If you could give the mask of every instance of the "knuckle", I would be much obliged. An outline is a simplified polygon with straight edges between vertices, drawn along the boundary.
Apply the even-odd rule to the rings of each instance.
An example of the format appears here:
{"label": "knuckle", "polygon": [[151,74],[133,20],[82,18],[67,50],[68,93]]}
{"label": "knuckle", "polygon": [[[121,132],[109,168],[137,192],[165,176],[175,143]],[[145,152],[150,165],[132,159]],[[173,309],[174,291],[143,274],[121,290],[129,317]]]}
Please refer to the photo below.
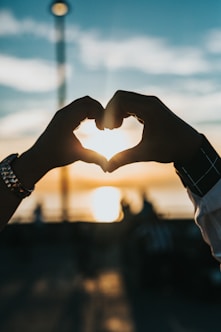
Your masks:
{"label": "knuckle", "polygon": [[154,95],[150,95],[146,97],[148,98],[150,102],[155,103],[159,101],[159,98]]}
{"label": "knuckle", "polygon": [[82,97],[81,100],[83,102],[89,103],[93,100],[89,95],[85,95],[87,96]]}
{"label": "knuckle", "polygon": [[117,101],[118,102],[120,102],[124,97],[126,92],[122,90],[117,90],[114,95],[113,99]]}
{"label": "knuckle", "polygon": [[59,119],[59,120],[64,117],[64,116],[66,112],[64,108],[62,109],[61,109],[57,111],[56,112],[54,116],[54,119]]}

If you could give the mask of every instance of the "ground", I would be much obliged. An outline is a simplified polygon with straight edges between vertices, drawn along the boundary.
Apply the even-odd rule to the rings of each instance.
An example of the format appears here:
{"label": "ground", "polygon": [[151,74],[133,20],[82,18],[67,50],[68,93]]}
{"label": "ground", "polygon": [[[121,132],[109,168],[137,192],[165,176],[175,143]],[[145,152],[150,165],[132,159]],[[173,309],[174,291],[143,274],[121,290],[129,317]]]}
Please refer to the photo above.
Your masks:
{"label": "ground", "polygon": [[[220,332],[221,289],[220,285],[219,266],[211,256],[208,248],[197,234],[193,237],[184,221],[175,233],[174,222],[166,221],[172,237],[164,249],[157,249],[141,230],[131,233],[131,228],[122,230],[122,226],[112,225],[71,224],[67,223],[46,225],[9,225],[0,235],[0,255],[1,261],[0,284],[0,332],[148,332]],[[181,250],[184,243],[186,243],[186,250]],[[189,247],[195,238],[195,246]],[[184,226],[188,231],[184,232]],[[187,240],[187,234],[191,234]]]}

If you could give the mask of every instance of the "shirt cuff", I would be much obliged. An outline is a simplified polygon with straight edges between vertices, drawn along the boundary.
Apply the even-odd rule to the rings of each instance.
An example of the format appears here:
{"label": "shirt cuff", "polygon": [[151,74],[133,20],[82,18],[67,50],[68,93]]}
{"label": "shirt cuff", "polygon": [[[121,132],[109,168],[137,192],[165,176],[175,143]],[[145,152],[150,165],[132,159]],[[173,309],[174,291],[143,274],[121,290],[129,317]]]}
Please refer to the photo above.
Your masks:
{"label": "shirt cuff", "polygon": [[182,164],[174,163],[174,167],[184,186],[187,187],[195,194],[202,197],[221,179],[221,158],[203,134],[203,138],[201,146],[192,159],[186,163]]}

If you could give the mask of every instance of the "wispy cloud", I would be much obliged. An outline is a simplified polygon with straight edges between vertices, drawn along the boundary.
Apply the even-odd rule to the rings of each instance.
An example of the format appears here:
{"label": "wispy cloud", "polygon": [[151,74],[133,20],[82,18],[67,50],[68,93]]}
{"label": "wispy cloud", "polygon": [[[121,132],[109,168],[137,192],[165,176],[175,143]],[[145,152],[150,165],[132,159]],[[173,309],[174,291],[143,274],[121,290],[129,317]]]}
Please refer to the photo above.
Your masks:
{"label": "wispy cloud", "polygon": [[42,132],[46,125],[49,120],[49,115],[47,111],[41,108],[42,109],[30,109],[26,111],[19,111],[15,113],[6,116],[0,119],[0,139],[5,139],[9,140],[13,138],[13,140],[19,137],[33,135],[40,136],[40,129]]}
{"label": "wispy cloud", "polygon": [[[52,42],[56,41],[57,36],[56,35],[55,30],[53,25],[43,22],[34,20],[33,18],[17,19],[11,11],[7,10],[2,10],[0,13],[0,23],[1,21],[0,30],[0,37],[8,36],[31,35],[48,40],[48,41]],[[72,25],[66,29],[66,35],[69,42],[72,41],[77,40],[81,33],[80,29],[76,26]]]}
{"label": "wispy cloud", "polygon": [[[68,25],[66,29],[66,39],[69,44],[74,43],[80,56],[79,60],[83,62],[85,66],[91,69],[95,69],[106,68],[110,70],[129,69],[133,69],[147,73],[155,74],[190,75],[198,73],[204,73],[213,69],[212,64],[207,60],[204,47],[186,46],[180,46],[171,44],[168,40],[164,38],[148,36],[136,36],[124,38],[117,38],[108,39],[97,31],[83,31],[81,28],[74,25]],[[9,35],[30,34],[53,41],[55,40],[54,28],[49,24],[29,19],[18,20],[11,12],[3,11],[0,14],[1,27],[0,25],[0,36]]]}
{"label": "wispy cloud", "polygon": [[[55,63],[47,61],[40,59],[29,59],[19,58],[8,55],[4,55],[0,54],[0,84],[6,86],[22,91],[29,92],[45,92],[50,91],[54,89],[62,83],[63,78],[59,81],[57,76],[56,67]],[[66,67],[68,75],[69,75],[71,71],[70,66]]]}
{"label": "wispy cloud", "polygon": [[[0,84],[6,86],[22,91],[29,92],[45,92],[53,90],[62,83],[63,78],[61,78],[59,82],[55,62],[36,58],[20,58],[7,54],[0,54]],[[10,11],[0,11],[0,37],[7,36],[17,36],[27,34],[42,38],[45,38],[52,42],[55,39],[54,28],[48,24],[29,19],[18,20]],[[66,71],[69,76],[71,72],[71,66],[66,66]]]}
{"label": "wispy cloud", "polygon": [[196,126],[201,123],[221,123],[221,113],[220,115],[221,103],[220,92],[217,85],[213,81],[207,80],[175,80],[171,82],[169,86],[159,84],[146,87],[142,87],[136,91],[148,95],[156,95],[174,112],[186,121],[190,123],[194,126]]}
{"label": "wispy cloud", "polygon": [[120,40],[115,39],[107,40],[94,33],[90,34],[84,34],[78,42],[83,62],[91,68],[105,67],[111,70],[123,69],[127,69],[131,68],[148,73],[155,74],[169,74],[188,75],[198,73],[208,72],[211,68],[211,66],[200,49],[192,47],[182,47],[170,45],[165,39],[148,36],[141,36],[128,38]]}
{"label": "wispy cloud", "polygon": [[205,37],[205,45],[208,51],[215,54],[220,54],[221,52],[221,29],[211,29],[213,30],[209,31]]}
{"label": "wispy cloud", "polygon": [[44,38],[46,38],[52,41],[55,39],[54,29],[51,25],[41,22],[36,21],[31,18],[21,19],[23,20],[18,20],[13,14],[13,13],[7,10],[3,10],[1,11],[0,12],[0,36],[6,36],[15,35],[17,36],[23,34],[29,34]]}

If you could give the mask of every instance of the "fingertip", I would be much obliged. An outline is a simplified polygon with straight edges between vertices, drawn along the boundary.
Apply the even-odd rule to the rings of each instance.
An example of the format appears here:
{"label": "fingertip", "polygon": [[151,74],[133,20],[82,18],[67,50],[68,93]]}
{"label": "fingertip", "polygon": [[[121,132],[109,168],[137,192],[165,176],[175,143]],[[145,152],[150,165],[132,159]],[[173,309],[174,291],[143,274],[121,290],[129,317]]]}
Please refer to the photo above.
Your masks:
{"label": "fingertip", "polygon": [[112,130],[118,128],[120,128],[123,122],[123,118],[119,119],[118,119],[108,118],[110,119],[105,119],[103,124],[104,128],[106,128]]}
{"label": "fingertip", "polygon": [[108,173],[113,173],[116,169],[117,168],[107,167],[109,168],[105,171]]}
{"label": "fingertip", "polygon": [[107,164],[108,162],[106,158],[102,155],[92,150],[88,149],[84,149],[84,152],[82,156],[81,155],[81,160],[88,163],[92,163],[97,165],[101,167],[104,172],[107,172]]}
{"label": "fingertip", "polygon": [[94,152],[94,160],[93,162],[99,166],[100,166],[102,170],[106,173],[108,168],[108,160],[103,156],[98,153]]}
{"label": "fingertip", "polygon": [[104,172],[107,173],[108,171],[108,162],[106,158],[102,157],[102,158],[99,163],[99,165]]}
{"label": "fingertip", "polygon": [[104,123],[103,119],[95,119],[96,127],[100,130],[104,130],[105,126],[104,128]]}
{"label": "fingertip", "polygon": [[108,163],[108,172],[112,172],[121,167],[132,163],[140,159],[135,158],[134,154],[136,150],[136,148],[130,148],[132,149],[125,150],[121,152],[118,153],[111,158]]}
{"label": "fingertip", "polygon": [[120,167],[118,163],[117,163],[115,159],[111,159],[111,161],[110,159],[107,165],[107,172],[110,173],[111,173]]}

